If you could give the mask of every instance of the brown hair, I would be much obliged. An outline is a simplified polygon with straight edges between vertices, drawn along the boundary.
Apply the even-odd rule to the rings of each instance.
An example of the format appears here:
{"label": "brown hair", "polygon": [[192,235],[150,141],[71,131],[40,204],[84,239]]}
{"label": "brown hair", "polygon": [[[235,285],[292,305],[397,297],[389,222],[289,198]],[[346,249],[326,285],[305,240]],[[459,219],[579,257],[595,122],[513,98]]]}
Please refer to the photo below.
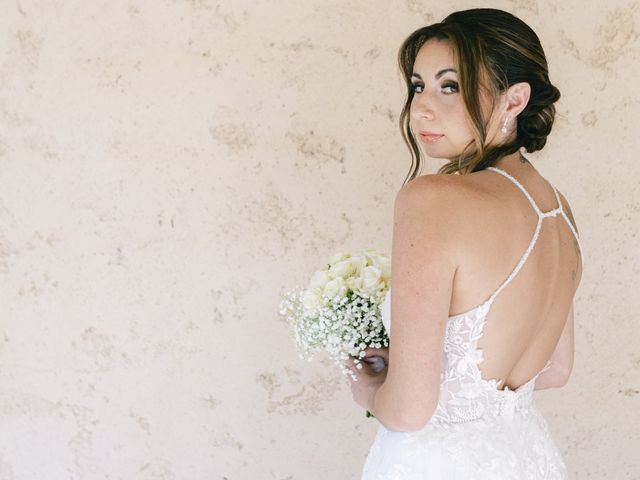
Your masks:
{"label": "brown hair", "polygon": [[[399,121],[402,137],[412,153],[412,169],[405,180],[405,184],[417,176],[421,167],[421,154],[409,126],[409,113],[414,91],[411,81],[415,59],[422,45],[430,39],[445,40],[450,42],[458,70],[460,90],[474,135],[474,140],[456,159],[440,167],[438,173],[472,173],[493,165],[502,157],[517,151],[523,146],[530,153],[542,149],[551,130],[555,115],[554,103],[560,98],[560,91],[549,82],[547,61],[538,37],[532,29],[520,19],[505,11],[489,8],[477,8],[452,13],[441,22],[420,28],[409,35],[398,50],[398,62],[407,87],[408,93]],[[527,105],[517,117],[517,135],[514,141],[500,145],[486,146],[486,124],[483,118],[479,98],[481,89],[486,92],[493,104],[491,116],[500,93],[519,82],[528,82],[531,88],[531,94]]]}

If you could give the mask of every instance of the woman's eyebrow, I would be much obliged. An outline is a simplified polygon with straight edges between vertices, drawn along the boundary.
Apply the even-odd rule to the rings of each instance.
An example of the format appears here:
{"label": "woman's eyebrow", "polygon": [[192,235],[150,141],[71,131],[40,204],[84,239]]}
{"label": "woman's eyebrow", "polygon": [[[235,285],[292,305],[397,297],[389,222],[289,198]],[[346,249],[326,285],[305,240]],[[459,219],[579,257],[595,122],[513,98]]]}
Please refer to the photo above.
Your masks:
{"label": "woman's eyebrow", "polygon": [[[455,69],[451,68],[447,68],[442,70],[441,70],[435,75],[435,79],[439,79],[443,74],[449,71],[456,73],[458,72]],[[414,72],[412,73],[412,77],[416,77],[421,80],[422,80],[422,77],[418,74]]]}

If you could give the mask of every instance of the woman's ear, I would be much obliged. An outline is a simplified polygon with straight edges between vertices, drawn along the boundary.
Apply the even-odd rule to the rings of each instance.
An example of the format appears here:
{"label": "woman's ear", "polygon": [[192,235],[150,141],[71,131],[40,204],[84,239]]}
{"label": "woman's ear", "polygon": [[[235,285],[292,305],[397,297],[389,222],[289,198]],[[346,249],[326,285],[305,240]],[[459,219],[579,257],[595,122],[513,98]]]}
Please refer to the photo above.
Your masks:
{"label": "woman's ear", "polygon": [[519,82],[509,87],[504,98],[505,106],[505,115],[512,119],[516,118],[519,113],[526,108],[531,94],[531,88],[528,82]]}

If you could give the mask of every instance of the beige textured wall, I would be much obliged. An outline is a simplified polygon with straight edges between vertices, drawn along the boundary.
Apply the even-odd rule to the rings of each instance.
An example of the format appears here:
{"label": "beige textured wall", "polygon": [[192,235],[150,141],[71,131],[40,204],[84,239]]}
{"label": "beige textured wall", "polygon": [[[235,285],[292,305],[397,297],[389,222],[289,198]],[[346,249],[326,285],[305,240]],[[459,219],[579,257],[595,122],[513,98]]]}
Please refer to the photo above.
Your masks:
{"label": "beige textured wall", "polygon": [[[327,360],[308,364],[299,359],[276,308],[281,294],[306,276],[336,250],[354,251],[367,246],[390,252],[393,198],[410,164],[396,126],[403,94],[395,62],[397,48],[408,33],[455,10],[477,6],[473,2],[265,1],[63,1],[1,0],[0,25],[0,479],[200,479],[317,480],[358,478],[377,424],[351,401],[350,391]],[[529,157],[571,201],[585,251],[585,272],[576,299],[576,360],[573,378],[565,389],[536,392],[536,401],[548,420],[575,479],[640,479],[640,365],[638,315],[640,199],[638,60],[639,2],[510,1],[491,4],[519,15],[537,31],[549,58],[551,78],[562,92],[555,129],[544,151]],[[423,172],[434,172],[441,163],[432,162]]]}

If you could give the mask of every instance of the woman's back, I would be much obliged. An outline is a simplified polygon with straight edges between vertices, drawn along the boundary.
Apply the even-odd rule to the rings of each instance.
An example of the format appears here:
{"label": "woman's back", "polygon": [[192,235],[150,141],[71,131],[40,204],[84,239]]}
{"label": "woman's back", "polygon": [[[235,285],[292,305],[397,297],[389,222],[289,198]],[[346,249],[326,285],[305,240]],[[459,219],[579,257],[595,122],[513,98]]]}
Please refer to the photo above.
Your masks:
{"label": "woman's back", "polygon": [[[582,260],[579,242],[568,204],[563,197],[555,195],[552,185],[527,162],[508,169],[484,170],[473,174],[456,177],[458,190],[456,212],[460,212],[460,227],[465,231],[460,239],[468,239],[459,245],[459,266],[454,279],[450,315],[454,316],[476,307],[494,293],[498,293],[487,317],[482,336],[477,347],[484,352],[484,360],[480,366],[483,379],[504,379],[501,387],[507,386],[513,390],[525,383],[541,370],[552,355],[567,321],[582,274]],[[495,292],[512,273],[511,278],[501,291]],[[516,181],[529,193],[531,201],[518,186]],[[474,205],[473,209],[464,208],[465,203]]]}
{"label": "woman's back", "polygon": [[[363,471],[362,480],[415,480],[564,479],[569,478],[562,456],[533,400],[534,389],[566,384],[573,360],[573,298],[582,275],[582,253],[567,201],[522,157],[521,150],[531,153],[542,150],[553,127],[560,91],[549,79],[549,68],[540,40],[531,27],[514,15],[499,9],[477,8],[453,12],[440,21],[414,30],[402,43],[397,56],[407,93],[400,117],[401,133],[411,152],[412,168],[395,200],[392,254],[393,283],[382,306],[382,321],[389,336],[389,367],[382,382],[374,375],[359,375],[368,383],[354,390],[354,397],[383,419]],[[424,157],[447,160],[434,175],[419,176]]]}
{"label": "woman's back", "polygon": [[[429,422],[422,429],[410,432],[389,430],[381,424],[364,466],[362,480],[421,479],[463,479],[528,478],[567,479],[566,467],[544,419],[533,403],[533,391],[540,374],[553,366],[550,360],[563,330],[582,271],[580,252],[574,250],[578,236],[563,212],[569,211],[566,202],[559,209],[553,188],[529,166],[529,174],[509,169],[514,175],[496,167],[462,176],[441,177],[448,185],[444,193],[450,210],[441,215],[457,223],[450,247],[458,250],[450,314],[447,320],[443,344],[438,405]],[[394,340],[390,304],[391,288],[383,305],[382,318],[393,348]],[[522,177],[532,194],[530,201],[524,192],[515,175]]]}

